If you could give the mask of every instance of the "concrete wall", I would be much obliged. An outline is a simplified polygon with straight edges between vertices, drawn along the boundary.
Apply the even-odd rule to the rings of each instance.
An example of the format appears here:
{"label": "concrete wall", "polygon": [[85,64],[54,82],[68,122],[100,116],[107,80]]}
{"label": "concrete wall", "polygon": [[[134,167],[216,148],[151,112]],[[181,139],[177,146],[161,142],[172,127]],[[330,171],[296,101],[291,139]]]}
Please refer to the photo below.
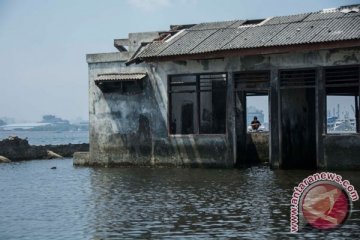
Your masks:
{"label": "concrete wall", "polygon": [[[111,53],[108,60],[101,55],[88,55],[89,70],[90,142],[90,154],[89,165],[164,165],[195,166],[210,166],[229,167],[233,165],[229,150],[229,143],[226,135],[211,135],[168,136],[167,109],[167,75],[165,71],[160,71],[154,66],[135,65],[131,67],[125,67],[126,56],[121,53]],[[144,92],[134,95],[124,95],[120,93],[103,93],[94,83],[96,76],[101,73],[142,72],[146,70],[149,75],[144,81]],[[171,74],[178,73],[174,70]]]}
{"label": "concrete wall", "polygon": [[263,164],[268,164],[269,162],[269,132],[254,132],[252,133],[247,133],[246,148],[246,163],[250,165]]}
{"label": "concrete wall", "polygon": [[315,103],[315,88],[292,88],[290,89],[283,89],[280,91],[281,107],[280,111],[281,115],[281,126],[282,132],[281,136],[282,142],[282,168],[305,168],[312,169],[316,168],[316,136]]}
{"label": "concrete wall", "polygon": [[[237,146],[237,136],[241,135],[246,136],[246,132],[236,132],[235,127],[237,123],[235,116],[232,72],[236,71],[259,70],[270,70],[275,74],[277,69],[315,67],[348,64],[356,64],[360,62],[360,49],[350,49],[346,50],[338,50],[282,54],[262,56],[235,57],[222,59],[143,63],[138,65],[125,66],[125,61],[130,57],[125,53],[95,54],[86,56],[89,65],[90,147],[90,165],[165,165],[233,167],[239,156],[238,151],[241,146]],[[229,72],[227,98],[227,133],[222,135],[200,135],[168,136],[168,104],[167,81],[169,75],[176,74],[199,73],[213,73],[216,72]],[[102,93],[94,83],[94,80],[99,73],[140,72],[146,71],[148,75],[144,82],[144,91],[136,95],[124,95],[117,93]],[[281,161],[281,127],[273,125],[280,122],[279,116],[276,112],[277,103],[274,107],[270,108],[273,126],[270,126],[272,136],[278,135],[278,139],[271,137],[270,158],[273,166],[278,166]],[[274,97],[278,93],[276,87],[270,91],[270,102]]]}
{"label": "concrete wall", "polygon": [[327,169],[332,170],[360,170],[360,135],[356,134],[352,135],[330,135],[324,136],[325,150],[324,148],[325,160],[327,163]]}

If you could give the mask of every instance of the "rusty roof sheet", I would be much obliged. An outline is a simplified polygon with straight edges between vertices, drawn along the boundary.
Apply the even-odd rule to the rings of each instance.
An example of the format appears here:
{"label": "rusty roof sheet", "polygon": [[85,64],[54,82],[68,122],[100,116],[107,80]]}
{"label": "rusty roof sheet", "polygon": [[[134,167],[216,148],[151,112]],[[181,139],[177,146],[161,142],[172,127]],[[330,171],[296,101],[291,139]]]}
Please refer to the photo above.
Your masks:
{"label": "rusty roof sheet", "polygon": [[293,45],[348,40],[360,39],[360,23],[359,25],[360,12],[345,13],[338,11],[333,12],[325,12],[307,13],[288,16],[270,18],[257,25],[244,25],[245,20],[230,21],[210,23],[202,23],[181,31],[170,39],[151,43],[136,57],[142,60],[149,58],[207,53],[229,50],[236,50],[250,48]]}
{"label": "rusty roof sheet", "polygon": [[121,81],[136,80],[140,80],[146,77],[147,74],[145,73],[109,73],[105,74],[100,74],[96,77],[95,81],[97,82],[104,81]]}

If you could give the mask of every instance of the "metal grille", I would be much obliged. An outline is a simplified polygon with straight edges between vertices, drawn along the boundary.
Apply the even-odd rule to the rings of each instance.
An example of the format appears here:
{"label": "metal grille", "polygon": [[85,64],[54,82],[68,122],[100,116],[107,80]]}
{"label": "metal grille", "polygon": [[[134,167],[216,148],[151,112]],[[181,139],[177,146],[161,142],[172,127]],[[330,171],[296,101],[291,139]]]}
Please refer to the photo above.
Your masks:
{"label": "metal grille", "polygon": [[270,78],[270,73],[267,71],[255,71],[253,72],[240,72],[234,73],[235,88],[236,90],[253,89],[264,89],[269,88]]}
{"label": "metal grille", "polygon": [[169,93],[188,93],[195,92],[196,90],[196,75],[181,75],[177,76],[171,76],[169,83]]}
{"label": "metal grille", "polygon": [[199,76],[200,84],[200,91],[205,92],[213,91],[217,91],[221,90],[222,91],[225,87],[226,89],[226,74],[216,74],[214,75],[201,75]]}
{"label": "metal grille", "polygon": [[325,71],[325,78],[326,86],[329,87],[339,87],[354,86],[358,86],[359,84],[360,71],[360,67],[359,65],[357,66],[346,66],[336,67],[326,68]]}
{"label": "metal grille", "polygon": [[315,87],[316,79],[316,70],[314,69],[300,69],[298,70],[281,70],[279,75],[280,81],[280,87],[285,88],[292,88]]}

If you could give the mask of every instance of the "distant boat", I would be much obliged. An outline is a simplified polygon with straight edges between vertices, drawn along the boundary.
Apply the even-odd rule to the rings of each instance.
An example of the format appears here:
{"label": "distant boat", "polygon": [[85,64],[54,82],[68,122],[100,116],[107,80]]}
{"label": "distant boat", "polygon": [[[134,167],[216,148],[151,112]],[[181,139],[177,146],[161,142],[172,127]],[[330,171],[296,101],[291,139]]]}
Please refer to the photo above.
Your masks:
{"label": "distant boat", "polygon": [[327,128],[329,132],[356,132],[356,120],[351,118],[352,119],[345,117],[344,119],[340,119],[336,117],[330,117],[329,119],[328,117]]}

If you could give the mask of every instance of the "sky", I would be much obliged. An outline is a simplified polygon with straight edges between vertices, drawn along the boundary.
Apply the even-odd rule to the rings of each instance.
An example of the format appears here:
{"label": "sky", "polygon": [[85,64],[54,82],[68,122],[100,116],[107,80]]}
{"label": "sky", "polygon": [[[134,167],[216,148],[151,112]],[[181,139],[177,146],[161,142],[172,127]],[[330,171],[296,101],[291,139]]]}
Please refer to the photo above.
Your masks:
{"label": "sky", "polygon": [[120,38],[126,38],[129,32],[168,30],[170,25],[242,19],[253,19],[315,11],[327,8],[359,3],[360,1],[344,0],[171,0],[31,0],[0,0],[0,118],[4,117],[13,118],[18,122],[36,122],[41,120],[43,114],[53,114],[69,120],[81,119],[88,120],[88,72],[85,57],[87,53],[113,52],[118,51],[113,46],[113,39]]}

